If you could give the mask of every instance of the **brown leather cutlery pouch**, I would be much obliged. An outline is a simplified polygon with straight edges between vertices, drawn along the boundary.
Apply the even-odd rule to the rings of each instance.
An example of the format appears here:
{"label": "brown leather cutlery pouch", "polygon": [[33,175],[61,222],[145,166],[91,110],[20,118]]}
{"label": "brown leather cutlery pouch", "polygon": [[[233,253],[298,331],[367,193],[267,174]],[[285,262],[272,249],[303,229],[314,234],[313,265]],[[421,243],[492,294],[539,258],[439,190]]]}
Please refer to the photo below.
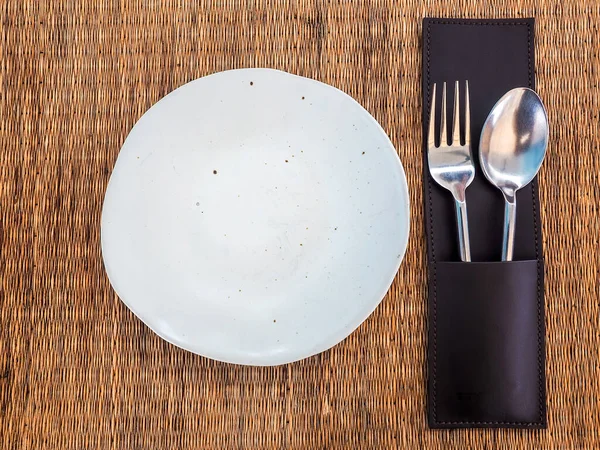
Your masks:
{"label": "brown leather cutlery pouch", "polygon": [[[479,134],[488,113],[499,98],[514,86],[534,88],[534,19],[478,20],[426,18],[423,23],[423,140],[425,224],[428,253],[428,418],[430,428],[544,428],[546,424],[543,274],[544,270],[540,224],[537,179],[518,192],[514,261],[500,263],[504,206],[502,194],[485,179],[478,161]],[[453,88],[455,81],[469,80],[472,149],[476,167],[476,178],[467,190],[467,199],[472,262],[460,262],[453,198],[450,193],[435,183],[429,174],[426,142],[433,83],[448,82],[448,106],[453,104]],[[441,100],[438,93],[437,103],[438,123]]]}

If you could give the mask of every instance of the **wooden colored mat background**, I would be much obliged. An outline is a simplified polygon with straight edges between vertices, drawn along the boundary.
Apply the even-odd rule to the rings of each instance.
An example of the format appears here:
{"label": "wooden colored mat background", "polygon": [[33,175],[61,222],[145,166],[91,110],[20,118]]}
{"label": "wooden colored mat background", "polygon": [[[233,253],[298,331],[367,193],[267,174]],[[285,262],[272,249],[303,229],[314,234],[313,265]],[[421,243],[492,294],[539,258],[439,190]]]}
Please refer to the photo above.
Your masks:
{"label": "wooden colored mat background", "polygon": [[[367,1],[303,0],[297,2],[148,0],[144,1],[0,0],[0,449],[109,449],[252,448],[355,449],[420,448],[597,448],[600,444],[599,179],[599,43],[600,7],[597,1],[505,0],[466,1],[376,0]],[[406,257],[391,290],[375,313],[350,337],[332,350],[298,363],[274,368],[246,368],[214,362],[178,349],[162,341],[130,313],[114,294],[104,273],[99,244],[100,215],[104,191],[122,142],[144,111],[170,91],[195,78],[226,69],[256,66],[274,67],[329,83],[349,93],[369,110],[389,134],[407,171],[412,203],[412,233]],[[547,106],[552,126],[551,145],[540,179],[546,272],[548,405],[549,429],[540,431],[504,430],[429,431],[425,417],[426,291],[425,249],[421,195],[421,20],[423,16],[484,17],[536,17],[537,86]]]}

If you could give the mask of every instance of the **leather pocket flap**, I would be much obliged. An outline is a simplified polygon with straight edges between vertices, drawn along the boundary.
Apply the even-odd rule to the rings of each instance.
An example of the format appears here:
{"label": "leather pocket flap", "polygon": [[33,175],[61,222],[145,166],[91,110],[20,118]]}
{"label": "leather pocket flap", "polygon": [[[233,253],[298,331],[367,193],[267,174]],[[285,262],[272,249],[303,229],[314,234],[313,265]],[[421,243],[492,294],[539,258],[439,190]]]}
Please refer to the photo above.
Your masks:
{"label": "leather pocket flap", "polygon": [[430,426],[435,427],[485,426],[544,426],[543,360],[542,347],[544,318],[540,314],[542,261],[531,261],[466,263],[454,262],[438,262],[429,267],[436,279],[435,292],[430,292],[433,324],[430,339],[432,354],[430,376]]}

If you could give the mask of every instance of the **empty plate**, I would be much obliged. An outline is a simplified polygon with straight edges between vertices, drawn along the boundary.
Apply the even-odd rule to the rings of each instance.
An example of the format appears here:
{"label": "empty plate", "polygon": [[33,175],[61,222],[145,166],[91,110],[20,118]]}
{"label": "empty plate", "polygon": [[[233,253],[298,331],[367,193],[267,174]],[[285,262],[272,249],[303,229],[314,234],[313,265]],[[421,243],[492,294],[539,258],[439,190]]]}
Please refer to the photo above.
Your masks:
{"label": "empty plate", "polygon": [[405,251],[409,229],[409,204],[406,177],[396,152],[384,131],[368,112],[347,94],[320,82],[270,69],[245,69],[219,73],[190,82],[166,96],[146,112],[128,135],[119,155],[107,189],[102,216],[101,233],[103,257],[110,282],[123,302],[158,335],[179,347],[216,360],[249,365],[276,365],[290,362],[322,352],[344,339],[368,317],[385,295],[394,278]]}

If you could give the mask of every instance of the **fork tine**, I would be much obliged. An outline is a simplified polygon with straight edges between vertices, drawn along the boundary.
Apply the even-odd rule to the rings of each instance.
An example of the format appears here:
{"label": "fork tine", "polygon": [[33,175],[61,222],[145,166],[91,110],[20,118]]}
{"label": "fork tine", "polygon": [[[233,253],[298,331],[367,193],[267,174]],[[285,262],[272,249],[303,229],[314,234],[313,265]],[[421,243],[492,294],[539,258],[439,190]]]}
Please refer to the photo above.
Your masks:
{"label": "fork tine", "polygon": [[452,145],[460,145],[460,131],[459,98],[459,83],[457,80],[455,83],[454,105],[453,122],[453,130]]}
{"label": "fork tine", "polygon": [[469,88],[469,84],[467,79],[465,85],[465,145],[469,147],[471,142],[470,125],[470,109]]}
{"label": "fork tine", "polygon": [[441,114],[440,137],[440,146],[448,146],[447,139],[447,135],[446,112],[446,82],[444,82],[443,85],[442,99],[441,110]]}
{"label": "fork tine", "polygon": [[435,147],[435,111],[436,89],[436,82],[433,85],[432,97],[431,101],[430,114],[429,124],[428,139],[428,148],[432,148]]}

